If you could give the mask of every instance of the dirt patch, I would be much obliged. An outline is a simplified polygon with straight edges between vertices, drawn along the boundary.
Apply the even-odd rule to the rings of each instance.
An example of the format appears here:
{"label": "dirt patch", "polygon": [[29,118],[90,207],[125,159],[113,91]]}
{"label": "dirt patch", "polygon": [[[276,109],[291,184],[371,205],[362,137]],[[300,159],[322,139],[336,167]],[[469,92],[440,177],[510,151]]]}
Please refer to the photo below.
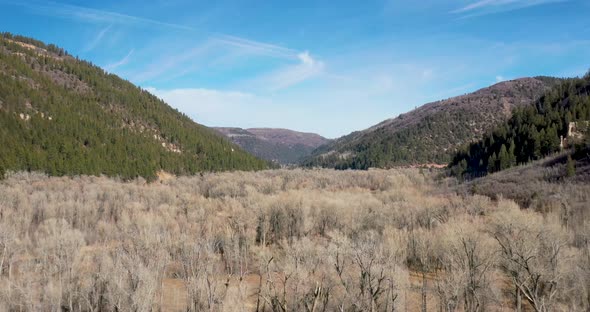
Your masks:
{"label": "dirt patch", "polygon": [[182,312],[187,310],[188,304],[188,300],[186,287],[184,283],[181,279],[165,278],[162,280],[161,303],[161,312]]}
{"label": "dirt patch", "polygon": [[175,177],[176,176],[168,172],[161,170],[162,171],[158,171],[157,174],[158,181],[162,182],[174,179]]}

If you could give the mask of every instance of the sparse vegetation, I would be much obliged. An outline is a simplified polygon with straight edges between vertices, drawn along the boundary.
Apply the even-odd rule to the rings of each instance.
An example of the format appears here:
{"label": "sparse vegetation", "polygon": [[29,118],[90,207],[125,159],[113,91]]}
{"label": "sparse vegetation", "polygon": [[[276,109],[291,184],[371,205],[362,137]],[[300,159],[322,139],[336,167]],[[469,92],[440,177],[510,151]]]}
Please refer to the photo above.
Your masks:
{"label": "sparse vegetation", "polygon": [[590,307],[588,292],[590,231],[586,214],[573,215],[574,208],[587,204],[588,184],[563,185],[558,183],[543,185],[546,191],[559,195],[550,208],[540,203],[524,210],[513,200],[460,192],[453,179],[436,180],[437,173],[413,168],[384,171],[283,170],[206,174],[194,177],[180,177],[149,183],[142,178],[126,182],[104,177],[54,177],[33,173],[10,173],[0,184],[0,310],[17,311],[59,310],[80,311],[404,311],[434,310],[451,311],[587,311]]}

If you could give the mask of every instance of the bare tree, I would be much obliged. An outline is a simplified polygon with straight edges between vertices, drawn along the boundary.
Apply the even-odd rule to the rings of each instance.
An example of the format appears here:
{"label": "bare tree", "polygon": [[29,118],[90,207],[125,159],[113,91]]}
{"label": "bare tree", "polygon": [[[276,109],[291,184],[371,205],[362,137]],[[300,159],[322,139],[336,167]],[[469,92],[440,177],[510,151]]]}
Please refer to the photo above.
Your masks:
{"label": "bare tree", "polygon": [[459,300],[463,297],[463,310],[471,312],[484,311],[487,299],[493,292],[490,281],[496,261],[496,256],[492,239],[483,232],[483,225],[477,219],[465,218],[445,225],[444,230],[439,235],[442,246],[439,246],[440,259],[442,271],[436,279],[437,289],[443,302],[446,311],[454,311],[460,304]]}
{"label": "bare tree", "polygon": [[442,311],[490,311],[512,298],[500,284],[509,279],[522,309],[587,311],[590,304],[590,280],[586,204],[590,185],[570,184],[557,187],[570,206],[567,228],[554,210],[522,211],[515,202],[501,199],[494,201],[482,196],[458,195],[449,187],[433,181],[432,174],[409,169],[355,171],[295,170],[211,173],[193,177],[179,177],[153,183],[138,180],[126,182],[102,177],[51,178],[37,173],[11,173],[0,185],[0,310],[17,311],[59,310],[82,311],[156,311],[175,306],[187,311],[312,311],[433,311],[438,300]]}
{"label": "bare tree", "polygon": [[43,278],[47,288],[46,295],[56,297],[47,299],[53,302],[57,308],[66,308],[71,311],[74,307],[75,290],[76,288],[75,281],[74,262],[84,241],[83,235],[80,231],[71,229],[68,223],[62,219],[48,219],[43,222],[38,229],[37,233],[37,249],[40,254],[41,262],[43,265]]}
{"label": "bare tree", "polygon": [[422,312],[428,311],[427,304],[427,297],[428,289],[427,274],[434,270],[439,264],[434,252],[436,238],[432,232],[420,228],[410,231],[408,242],[408,264],[416,269],[420,272],[422,277],[421,296],[421,308]]}
{"label": "bare tree", "polygon": [[521,297],[528,301],[535,311],[551,311],[555,308],[555,304],[564,288],[563,250],[567,243],[566,238],[559,225],[545,223],[541,217],[532,213],[514,210],[495,213],[490,228],[491,234],[497,242],[501,258],[500,267],[510,277],[515,288],[516,296],[516,307],[518,311],[522,310]]}

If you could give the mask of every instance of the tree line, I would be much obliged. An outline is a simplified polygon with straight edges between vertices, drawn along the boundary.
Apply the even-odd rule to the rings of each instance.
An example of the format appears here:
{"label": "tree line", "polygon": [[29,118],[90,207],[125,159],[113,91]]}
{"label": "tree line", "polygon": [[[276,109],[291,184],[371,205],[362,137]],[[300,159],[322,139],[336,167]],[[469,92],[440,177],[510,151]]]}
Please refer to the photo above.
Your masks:
{"label": "tree line", "polygon": [[353,133],[315,150],[312,155],[303,161],[303,165],[311,167],[326,167],[340,169],[366,169],[374,167],[383,168],[405,165],[434,163],[441,164],[449,163],[462,145],[481,138],[481,134],[493,129],[508,118],[505,112],[498,113],[498,111],[532,102],[542,95],[544,91],[559,83],[562,79],[543,76],[519,79],[498,84],[464,95],[423,105],[419,108],[378,125],[369,130]]}
{"label": "tree line", "polygon": [[[499,171],[545,157],[561,150],[562,138],[567,139],[570,122],[578,122],[580,128],[590,120],[590,72],[583,77],[565,80],[545,94],[532,105],[515,110],[511,118],[506,122],[477,142],[471,144],[456,154],[450,164],[451,172],[454,176],[469,177],[479,176]],[[590,146],[587,139],[578,146],[579,151],[586,149]],[[568,143],[573,146],[571,137]]]}

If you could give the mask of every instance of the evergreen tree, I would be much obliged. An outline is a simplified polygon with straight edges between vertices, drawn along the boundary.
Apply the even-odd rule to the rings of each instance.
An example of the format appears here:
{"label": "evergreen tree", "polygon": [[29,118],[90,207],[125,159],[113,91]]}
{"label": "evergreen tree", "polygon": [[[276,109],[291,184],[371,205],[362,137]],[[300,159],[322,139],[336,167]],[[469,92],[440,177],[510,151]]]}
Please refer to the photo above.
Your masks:
{"label": "evergreen tree", "polygon": [[500,149],[500,152],[498,157],[499,169],[499,170],[503,170],[509,168],[510,166],[511,158],[508,153],[506,146],[507,145],[502,145]]}
{"label": "evergreen tree", "polygon": [[510,143],[510,147],[508,150],[509,162],[508,167],[511,167],[517,165],[516,157],[515,154],[516,146],[513,140],[511,140]]}
{"label": "evergreen tree", "polygon": [[[464,174],[478,175],[505,169],[521,163],[542,158],[560,150],[560,136],[567,136],[567,126],[569,122],[586,121],[590,118],[589,114],[590,110],[590,75],[582,79],[574,79],[566,80],[561,84],[549,91],[535,103],[535,105],[516,110],[508,121],[490,134],[486,135],[483,139],[470,145],[457,153],[449,167],[460,167],[464,160],[468,163],[468,168],[460,171]],[[451,170],[455,175],[458,170]]]}
{"label": "evergreen tree", "polygon": [[[0,112],[0,159],[5,170],[43,171],[51,175],[103,174],[128,179],[142,176],[149,180],[154,178],[160,169],[177,174],[192,174],[202,171],[233,170],[252,170],[268,168],[267,163],[248,154],[213,131],[194,122],[156,97],[124,80],[89,63],[72,57],[64,50],[54,45],[48,45],[36,40],[4,33],[0,35],[0,97],[2,105]],[[47,50],[42,54],[5,39],[17,40]]]}
{"label": "evergreen tree", "polygon": [[495,153],[489,157],[488,162],[487,172],[492,173],[497,171],[497,157]]}
{"label": "evergreen tree", "polygon": [[571,155],[568,155],[567,159],[566,168],[566,173],[567,177],[571,177],[575,176],[576,172],[575,166],[575,162],[572,158]]}

